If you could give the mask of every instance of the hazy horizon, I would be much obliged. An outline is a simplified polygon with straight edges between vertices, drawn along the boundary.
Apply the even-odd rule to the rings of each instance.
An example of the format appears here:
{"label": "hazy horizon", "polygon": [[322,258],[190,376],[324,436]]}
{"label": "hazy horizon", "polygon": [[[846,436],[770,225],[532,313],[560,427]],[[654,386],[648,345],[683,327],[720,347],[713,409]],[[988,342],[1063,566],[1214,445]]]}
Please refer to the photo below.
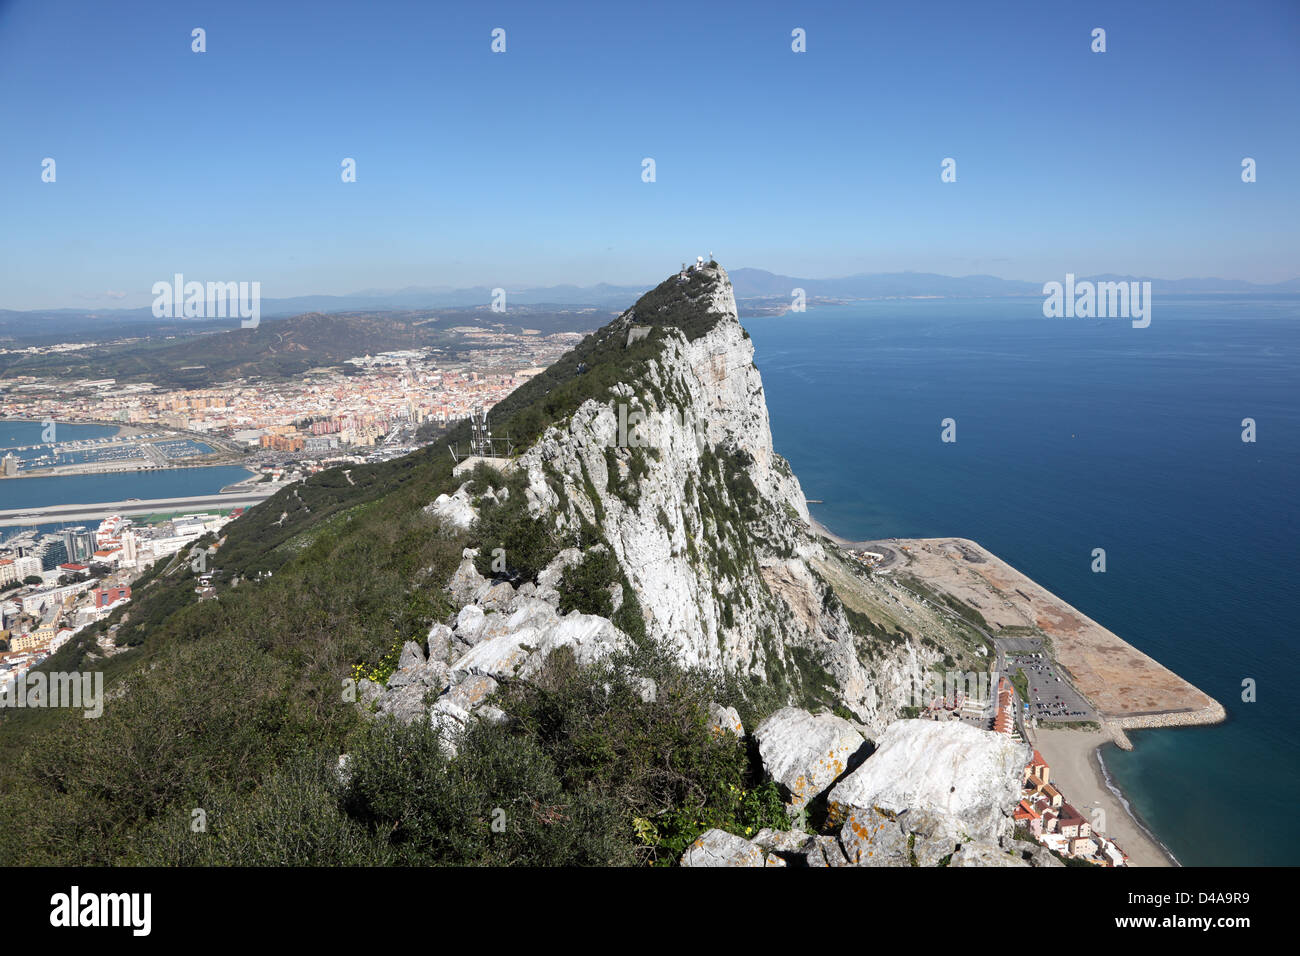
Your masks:
{"label": "hazy horizon", "polygon": [[[824,276],[793,276],[784,272],[742,266],[726,270],[730,273],[762,273],[775,278],[788,278],[794,281],[827,283],[898,276],[930,277],[957,281],[985,279],[1008,283],[1023,283],[1027,288],[1001,293],[1010,296],[1034,295],[1039,293],[1037,279],[1014,279],[989,273],[953,275],[910,269],[885,272]],[[263,294],[264,301],[271,303],[297,300],[334,298],[342,301],[416,294],[447,295],[482,290],[485,295],[483,305],[489,304],[490,290],[485,286],[409,285],[395,288],[370,287],[334,293],[311,290],[281,295]],[[1228,276],[1191,276],[1169,277],[1106,273],[1076,275],[1077,280],[1112,278],[1174,284],[1197,283],[1248,283],[1248,289],[1180,289],[1181,294],[1232,292],[1248,294],[1300,293],[1300,288],[1277,290],[1273,286],[1290,283],[1300,284],[1300,274],[1271,283],[1260,283]],[[610,290],[604,296],[651,289],[672,272],[670,268],[656,276],[641,282],[615,283],[595,278],[586,283],[553,283],[534,285],[507,282],[501,287],[513,294],[538,293],[553,290]],[[96,305],[75,302],[18,309],[0,303],[0,312],[48,312],[63,311],[86,312],[135,311],[149,307],[153,295],[135,295],[136,302],[128,305],[125,300]],[[784,290],[767,292],[737,289],[737,298],[766,298],[786,294]],[[575,299],[557,299],[547,301],[555,305],[594,305],[600,302]],[[442,302],[429,307],[449,308],[454,306]],[[832,299],[835,293],[809,293]],[[1041,280],[1047,282],[1061,280],[1059,276]],[[394,309],[406,306],[384,306],[373,308]],[[537,300],[529,298],[528,303],[533,305]]]}

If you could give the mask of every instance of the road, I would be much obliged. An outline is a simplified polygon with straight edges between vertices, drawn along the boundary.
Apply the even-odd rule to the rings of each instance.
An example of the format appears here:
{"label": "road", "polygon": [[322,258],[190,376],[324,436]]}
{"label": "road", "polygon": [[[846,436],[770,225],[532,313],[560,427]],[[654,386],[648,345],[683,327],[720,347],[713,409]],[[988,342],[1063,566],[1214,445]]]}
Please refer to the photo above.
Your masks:
{"label": "road", "polygon": [[5,510],[0,510],[0,527],[20,527],[61,522],[77,522],[103,518],[109,515],[133,515],[175,512],[197,512],[213,508],[224,509],[259,504],[282,486],[257,488],[226,494],[214,494],[199,496],[52,506]]}

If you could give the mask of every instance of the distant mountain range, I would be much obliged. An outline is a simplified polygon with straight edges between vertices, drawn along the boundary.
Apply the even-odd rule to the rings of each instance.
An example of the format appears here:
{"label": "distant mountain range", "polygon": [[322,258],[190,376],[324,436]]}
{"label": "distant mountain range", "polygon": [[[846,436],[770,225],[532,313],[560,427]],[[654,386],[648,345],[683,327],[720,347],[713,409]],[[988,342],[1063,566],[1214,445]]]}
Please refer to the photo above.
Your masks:
{"label": "distant mountain range", "polygon": [[[828,298],[881,298],[907,296],[975,297],[1021,295],[1041,295],[1043,282],[1064,277],[1055,275],[1038,282],[1004,279],[989,275],[951,276],[920,272],[874,273],[827,279],[789,277],[761,269],[740,268],[730,273],[738,300],[778,296],[788,298],[793,288],[803,288],[808,296]],[[307,312],[333,312],[399,310],[484,306],[492,301],[493,289],[483,286],[456,288],[441,286],[389,290],[367,289],[341,296],[315,295],[263,300],[262,315],[286,315]],[[590,286],[563,285],[506,290],[508,305],[583,305],[624,309],[652,287],[650,282],[643,286],[623,286],[601,283]],[[1136,280],[1153,282],[1153,292],[1187,293],[1204,292],[1232,292],[1255,293],[1300,292],[1300,278],[1273,284],[1259,284],[1233,279],[1203,278],[1170,280],[1108,274],[1076,277],[1096,281]]]}
{"label": "distant mountain range", "polygon": [[525,328],[544,333],[590,331],[618,314],[618,310],[584,310],[550,311],[521,307],[508,316],[511,324],[495,321],[504,317],[485,309],[445,310],[433,317],[426,311],[375,311],[367,313],[304,313],[261,322],[257,328],[243,329],[230,319],[199,323],[193,320],[183,334],[150,326],[160,320],[140,321],[131,331],[147,333],[81,349],[33,354],[14,350],[0,356],[0,382],[18,374],[70,379],[114,378],[120,381],[149,381],[171,388],[199,388],[238,378],[288,379],[315,367],[338,365],[351,357],[393,350],[435,348],[450,357],[473,350],[495,348],[494,344],[466,338],[459,330],[469,328],[519,334]]}
{"label": "distant mountain range", "polygon": [[[310,311],[319,312],[370,311],[393,309],[405,310],[486,306],[493,301],[493,289],[485,286],[459,288],[441,287],[409,287],[397,290],[367,289],[341,296],[315,295],[263,300],[262,315],[295,314]],[[616,286],[604,283],[586,287],[563,285],[517,290],[507,288],[507,305],[571,305],[608,306],[624,308],[647,290],[648,286]]]}
{"label": "distant mountain range", "polygon": [[[730,273],[737,300],[789,299],[794,288],[802,288],[810,299],[870,299],[904,297],[985,297],[1042,295],[1042,283],[986,275],[950,276],[921,272],[870,273],[837,278],[801,278],[741,267]],[[262,299],[261,314],[265,319],[311,313],[332,313],[484,308],[493,300],[493,289],[483,286],[460,288],[440,286],[389,290],[367,289],[341,296],[317,295]],[[192,334],[199,325],[228,328],[231,321],[206,323],[202,320],[157,320],[148,308],[128,309],[65,309],[20,311],[0,309],[0,341],[27,339],[35,333],[68,335],[121,328],[147,323],[154,335],[164,327],[176,334]],[[562,285],[507,291],[507,307],[555,308],[581,306],[622,310],[651,287],[598,284],[590,286]],[[1145,276],[1107,274],[1076,277],[1093,281],[1150,281],[1155,294],[1233,293],[1272,294],[1300,292],[1300,278],[1270,284],[1215,278],[1162,279]],[[1065,276],[1051,276],[1043,281],[1061,281]]]}

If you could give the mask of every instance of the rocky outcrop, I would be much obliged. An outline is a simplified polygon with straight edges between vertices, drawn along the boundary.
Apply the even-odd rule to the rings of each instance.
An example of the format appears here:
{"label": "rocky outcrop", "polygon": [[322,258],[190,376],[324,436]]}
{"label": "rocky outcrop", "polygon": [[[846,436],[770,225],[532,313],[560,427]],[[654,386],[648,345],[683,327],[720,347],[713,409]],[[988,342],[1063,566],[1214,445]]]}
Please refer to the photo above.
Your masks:
{"label": "rocky outcrop", "polygon": [[801,830],[780,831],[769,828],[763,828],[755,835],[752,842],[770,854],[796,854],[801,852],[808,844],[811,839],[811,835]]}
{"label": "rocky outcrop", "polygon": [[[712,263],[666,281],[594,336],[620,353],[632,348],[623,379],[601,389],[542,433],[515,461],[511,474],[523,477],[522,497],[530,517],[560,539],[582,540],[594,526],[618,563],[621,579],[610,582],[614,618],[639,633],[617,611],[633,596],[647,635],[673,651],[684,666],[748,676],[784,690],[790,703],[838,700],[868,735],[879,734],[909,704],[904,687],[945,655],[934,641],[907,640],[849,617],[825,576],[828,544],[813,531],[802,490],[788,463],[774,451],[761,377],[754,366],[754,346],[737,317],[734,295],[726,271]],[[564,571],[583,560],[584,552],[569,546],[532,580],[493,581],[482,577],[469,550],[447,586],[456,602],[482,611],[485,628],[524,594],[556,607]],[[448,527],[464,528],[511,493],[474,482],[436,500],[425,509]],[[467,620],[456,622],[459,640],[447,651],[449,664],[483,640]],[[644,359],[646,341],[655,349]]]}
{"label": "rocky outcrop", "polygon": [[473,675],[482,675],[496,678],[533,677],[553,651],[563,647],[571,648],[579,664],[591,664],[619,649],[627,647],[626,636],[607,618],[573,612],[539,626],[529,624],[511,625],[514,616],[503,624],[506,629],[498,635],[488,637],[451,665],[452,675],[461,679]]}
{"label": "rocky outcrop", "polygon": [[746,734],[738,711],[733,707],[725,707],[713,701],[708,708],[709,730],[718,735],[729,733],[739,738],[743,738]]}
{"label": "rocky outcrop", "polygon": [[[753,346],[739,321],[726,271],[712,265],[664,283],[596,335],[598,356],[637,350],[623,379],[607,363],[588,399],[550,425],[516,460],[509,493],[467,483],[426,508],[447,527],[464,528],[511,495],[511,520],[529,519],[562,547],[539,572],[541,560],[487,579],[478,552],[468,548],[447,585],[456,612],[430,630],[424,647],[406,646],[398,670],[372,706],[406,721],[426,715],[452,746],[474,722],[510,720],[494,703],[502,683],[532,678],[556,649],[569,648],[580,663],[593,663],[632,645],[611,618],[669,650],[684,667],[755,678],[777,689],[787,701],[834,705],[835,715],[785,706],[751,729],[764,772],[780,786],[798,820],[808,819],[808,803],[825,796],[831,821],[821,833],[764,830],[753,841],[714,829],[704,834],[682,856],[682,865],[932,866],[958,860],[1027,861],[1009,847],[1010,813],[1029,748],[957,722],[896,720],[903,708],[916,705],[908,687],[945,657],[942,629],[962,629],[908,590],[861,583],[871,575],[814,534],[801,488],[787,463],[775,452]],[[714,734],[746,735],[737,710],[712,703],[706,724]],[[655,681],[642,676],[637,691],[648,704],[659,698]],[[560,610],[562,589],[569,606],[598,607],[605,616]]]}
{"label": "rocky outcrop", "polygon": [[761,867],[766,865],[766,855],[760,847],[743,838],[718,829],[711,829],[696,839],[684,853],[679,864],[685,867]]}
{"label": "rocky outcrop", "polygon": [[1064,863],[1054,855],[1047,847],[1037,843],[1017,842],[1013,847],[1030,866],[1039,867],[1065,867]]}
{"label": "rocky outcrop", "polygon": [[898,816],[909,815],[908,830],[922,835],[926,842],[950,846],[975,841],[997,843],[1009,836],[1012,827],[1010,813],[1015,804],[1024,767],[1031,755],[1031,748],[1004,735],[978,729],[956,721],[902,720],[890,725],[871,756],[829,792],[827,803],[833,818],[844,819],[855,810],[875,808]]}
{"label": "rocky outcrop", "polygon": [[807,845],[802,856],[802,861],[805,866],[815,868],[838,868],[850,865],[848,858],[842,847],[835,837],[820,835],[812,838]]}
{"label": "rocky outcrop", "polygon": [[979,730],[956,722],[910,720],[893,723],[880,742],[880,748],[855,769],[845,773],[834,753],[850,753],[863,739],[839,718],[786,708],[759,725],[755,732],[766,771],[794,792],[802,786],[805,803],[826,785],[827,773],[842,777],[830,791],[827,802],[834,833],[762,830],[750,841],[713,830],[699,847],[700,858],[731,860],[713,865],[760,865],[757,860],[812,867],[1061,866],[1044,848],[1012,840],[1009,817],[1028,750],[1005,736]]}
{"label": "rocky outcrop", "polygon": [[472,554],[468,552],[448,589],[472,594],[472,601],[457,612],[454,627],[438,622],[430,630],[423,648],[415,641],[403,644],[397,667],[382,689],[368,681],[361,682],[361,707],[406,723],[425,717],[441,732],[448,750],[454,754],[459,736],[475,721],[505,722],[509,716],[491,703],[501,681],[534,677],[554,651],[568,647],[580,664],[591,664],[629,645],[626,636],[607,618],[575,612],[561,615],[553,604],[506,583],[483,580],[473,568]]}
{"label": "rocky outcrop", "polygon": [[[825,558],[824,541],[812,532],[803,492],[788,464],[774,451],[761,378],[753,363],[754,346],[738,320],[730,281],[721,267],[707,266],[680,285],[691,334],[672,324],[659,325],[654,300],[673,295],[674,278],[598,333],[624,344],[630,330],[649,331],[660,350],[638,373],[611,387],[609,398],[586,400],[572,415],[548,429],[517,461],[527,478],[526,499],[531,515],[559,534],[598,525],[635,594],[649,635],[673,649],[683,665],[752,675],[766,683],[789,686],[796,701],[820,693],[825,680],[866,729],[880,731],[899,714],[896,688],[906,675],[922,670],[943,654],[909,643],[880,642],[863,661],[862,641],[813,566]],[[551,593],[559,577],[541,574],[535,583],[539,597]]]}
{"label": "rocky outcrop", "polygon": [[964,845],[953,854],[949,866],[954,867],[1027,867],[1031,864],[1019,855],[994,844],[980,843],[969,843]]}
{"label": "rocky outcrop", "polygon": [[788,792],[790,804],[798,809],[822,793],[849,769],[850,762],[866,745],[864,738],[845,719],[829,714],[813,715],[797,708],[787,707],[775,713],[759,724],[754,732],[765,772]]}
{"label": "rocky outcrop", "polygon": [[848,865],[870,867],[909,866],[913,863],[910,847],[910,834],[900,824],[897,818],[874,808],[850,810],[839,834],[839,841]]}
{"label": "rocky outcrop", "polygon": [[472,602],[480,589],[489,583],[478,571],[474,562],[477,553],[476,549],[464,549],[461,562],[446,586],[456,603],[464,604]]}
{"label": "rocky outcrop", "polygon": [[468,530],[477,518],[477,513],[471,501],[466,484],[462,484],[458,490],[451,495],[441,494],[430,504],[424,507],[425,512],[434,516],[445,526],[455,530]]}

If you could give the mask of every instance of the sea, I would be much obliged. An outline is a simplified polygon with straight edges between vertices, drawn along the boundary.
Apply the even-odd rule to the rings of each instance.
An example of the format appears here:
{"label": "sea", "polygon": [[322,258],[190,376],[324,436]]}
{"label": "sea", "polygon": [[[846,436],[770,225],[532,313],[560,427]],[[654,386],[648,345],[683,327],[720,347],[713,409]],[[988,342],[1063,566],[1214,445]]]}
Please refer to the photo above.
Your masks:
{"label": "sea", "polygon": [[[1291,695],[1300,685],[1296,617],[1300,572],[1296,494],[1300,486],[1300,296],[1155,297],[1150,327],[1138,329],[1124,319],[1047,319],[1040,298],[890,300],[812,308],[801,314],[743,319],[755,345],[776,447],[791,463],[817,520],[853,541],[889,537],[969,537],[1223,703],[1230,717],[1217,727],[1132,731],[1133,751],[1102,748],[1107,772],[1140,819],[1183,865],[1279,865],[1300,860],[1300,829],[1285,824],[1300,788],[1300,744]],[[1097,547],[1105,551],[1105,572],[1092,571]],[[1254,442],[1242,441],[1246,418],[1254,422]],[[941,441],[946,418],[956,441]]]}
{"label": "sea", "polygon": [[[193,496],[220,492],[222,487],[247,479],[251,472],[235,465],[150,471],[49,477],[0,479],[0,510],[37,507],[62,504],[122,501],[133,497],[142,499]],[[0,458],[7,450],[40,444],[43,427],[39,422],[0,420]],[[115,436],[119,430],[112,426],[67,424],[59,423],[56,432],[59,443],[91,440]],[[80,521],[36,525],[41,531],[52,531],[86,522]],[[0,527],[0,542],[23,529]],[[15,453],[27,457],[32,453]]]}

